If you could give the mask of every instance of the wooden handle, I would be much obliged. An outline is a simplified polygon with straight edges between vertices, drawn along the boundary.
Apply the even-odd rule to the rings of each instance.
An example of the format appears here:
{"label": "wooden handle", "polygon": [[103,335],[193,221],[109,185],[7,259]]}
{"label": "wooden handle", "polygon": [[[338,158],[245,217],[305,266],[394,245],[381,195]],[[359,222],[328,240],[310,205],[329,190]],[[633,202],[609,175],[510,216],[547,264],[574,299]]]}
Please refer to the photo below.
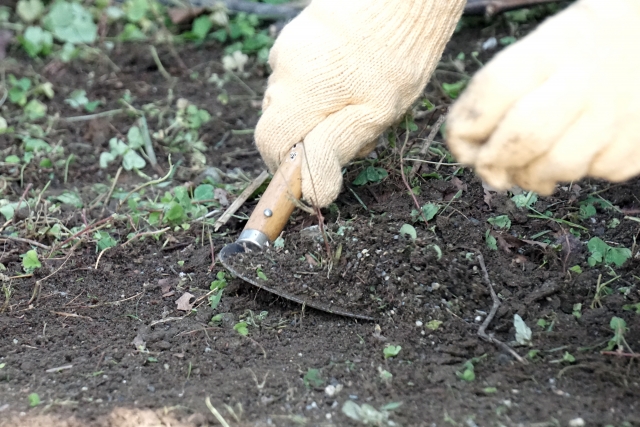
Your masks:
{"label": "wooden handle", "polygon": [[281,233],[295,207],[294,200],[301,199],[301,169],[304,153],[302,143],[295,144],[280,165],[245,226],[244,230],[256,230],[264,233],[272,243]]}

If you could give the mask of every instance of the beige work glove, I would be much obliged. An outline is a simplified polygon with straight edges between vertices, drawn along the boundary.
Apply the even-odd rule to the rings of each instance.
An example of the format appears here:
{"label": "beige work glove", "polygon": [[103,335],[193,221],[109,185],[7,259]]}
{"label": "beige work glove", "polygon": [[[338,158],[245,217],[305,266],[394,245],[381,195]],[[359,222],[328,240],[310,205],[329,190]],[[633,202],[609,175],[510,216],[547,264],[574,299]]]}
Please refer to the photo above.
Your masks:
{"label": "beige work glove", "polygon": [[552,193],[557,182],[567,182],[589,176],[615,181],[626,180],[640,172],[640,17],[640,0],[581,0],[545,22],[531,34],[499,54],[473,78],[469,86],[451,110],[446,127],[447,139],[453,154],[460,162],[471,165],[487,183],[498,189],[507,189],[514,185],[546,195]]}
{"label": "beige work glove", "polygon": [[389,126],[400,119],[422,91],[459,19],[466,0],[313,0],[309,6],[283,29],[271,51],[269,61],[273,70],[263,102],[263,114],[256,128],[255,136],[258,149],[272,172],[276,170],[283,157],[296,142],[304,141],[306,160],[302,172],[302,197],[321,207],[330,204],[339,194],[342,183],[341,167],[357,156],[365,156],[375,147],[375,139]]}

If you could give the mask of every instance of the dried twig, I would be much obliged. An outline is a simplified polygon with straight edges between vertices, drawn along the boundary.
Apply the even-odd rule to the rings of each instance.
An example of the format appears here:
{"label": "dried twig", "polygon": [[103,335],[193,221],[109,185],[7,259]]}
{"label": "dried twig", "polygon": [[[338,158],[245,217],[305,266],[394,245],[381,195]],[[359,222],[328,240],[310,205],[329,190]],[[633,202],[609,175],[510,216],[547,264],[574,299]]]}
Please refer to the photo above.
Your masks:
{"label": "dried twig", "polygon": [[7,240],[15,241],[17,242],[24,243],[38,247],[49,251],[50,247],[41,243],[34,241],[33,240],[19,237],[11,236],[2,236],[2,240],[1,238],[0,241]]}
{"label": "dried twig", "polygon": [[400,153],[400,167],[401,175],[403,182],[407,188],[409,194],[413,200],[417,210],[422,218],[427,225],[428,222],[421,207],[414,194],[407,178],[404,172],[403,157],[404,153],[408,140],[409,135],[409,131],[407,129],[405,136],[405,140],[401,148]]}
{"label": "dried twig", "polygon": [[[419,157],[423,157],[427,154],[429,149],[439,130],[446,118],[446,112],[441,114],[434,124],[429,134],[419,152]],[[419,170],[421,167],[421,161],[412,159],[414,162],[412,166],[411,170],[409,174],[409,180],[411,180]]]}
{"label": "dried twig", "polygon": [[161,234],[170,230],[172,228],[170,227],[165,227],[165,228],[158,230],[139,233],[133,236],[128,240],[124,243],[121,245],[124,246],[136,239],[139,238],[146,236]]}
{"label": "dried twig", "polygon": [[478,330],[477,335],[486,341],[494,344],[511,355],[522,364],[527,364],[529,363],[510,347],[506,344],[485,332],[487,328],[493,319],[500,305],[500,301],[495,292],[491,281],[489,277],[483,257],[481,253],[477,253],[477,257],[481,267],[484,277],[484,279],[488,286],[492,297],[493,303],[491,310]]}
{"label": "dried twig", "polygon": [[75,313],[67,313],[63,312],[49,311],[53,314],[65,317],[70,317],[86,319],[92,321],[94,320],[91,317],[82,315],[79,315]]}
{"label": "dried twig", "polygon": [[[227,222],[244,203],[264,182],[268,178],[269,174],[267,171],[263,171],[258,177],[254,179],[240,195],[227,209],[219,219],[214,223],[214,231],[218,231],[219,228]],[[204,220],[207,216],[205,215],[195,220],[197,221]]]}
{"label": "dried twig", "polygon": [[205,400],[205,403],[208,408],[214,416],[223,427],[231,427],[228,423],[211,403],[210,398],[207,396]]}

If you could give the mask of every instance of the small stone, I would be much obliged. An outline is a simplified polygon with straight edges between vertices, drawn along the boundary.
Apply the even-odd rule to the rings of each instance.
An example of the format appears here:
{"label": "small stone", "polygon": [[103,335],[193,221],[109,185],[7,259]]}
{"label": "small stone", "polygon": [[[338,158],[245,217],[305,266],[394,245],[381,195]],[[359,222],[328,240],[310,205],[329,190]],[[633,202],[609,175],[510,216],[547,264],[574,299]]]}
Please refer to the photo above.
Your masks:
{"label": "small stone", "polygon": [[575,418],[569,421],[569,426],[572,427],[581,427],[585,426],[586,423],[585,422],[582,418],[578,417],[579,418]]}
{"label": "small stone", "polygon": [[328,385],[325,389],[325,393],[328,397],[332,397],[335,395],[336,391],[336,387],[332,385]]}
{"label": "small stone", "polygon": [[423,322],[419,320],[418,319],[415,323],[416,327],[421,327],[423,326]]}

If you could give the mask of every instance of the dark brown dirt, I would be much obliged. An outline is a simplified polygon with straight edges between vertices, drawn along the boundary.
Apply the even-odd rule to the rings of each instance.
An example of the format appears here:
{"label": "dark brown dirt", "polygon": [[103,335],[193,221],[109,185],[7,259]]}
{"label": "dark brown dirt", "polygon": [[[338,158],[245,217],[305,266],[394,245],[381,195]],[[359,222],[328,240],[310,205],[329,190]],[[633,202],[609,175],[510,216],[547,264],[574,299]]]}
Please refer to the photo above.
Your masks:
{"label": "dark brown dirt", "polygon": [[[205,403],[207,397],[232,425],[357,425],[340,412],[346,400],[379,408],[392,402],[403,402],[389,417],[403,426],[460,425],[565,425],[579,417],[591,425],[640,425],[640,373],[637,355],[601,353],[613,333],[608,324],[614,315],[627,321],[626,341],[633,350],[640,351],[640,315],[622,308],[640,301],[636,222],[624,218],[640,208],[638,180],[620,186],[587,180],[539,201],[532,207],[585,228],[530,217],[531,211],[516,208],[508,196],[487,192],[469,170],[454,175],[457,167],[425,168],[423,174],[438,172],[444,179],[420,178],[419,204],[434,202],[444,209],[428,225],[411,217],[413,202],[399,176],[396,148],[387,151],[389,176],[380,184],[349,188],[324,215],[331,257],[323,240],[304,231],[318,220],[305,214],[295,214],[284,235],[285,247],[249,257],[244,270],[257,280],[258,267],[267,276],[265,283],[312,301],[375,317],[375,322],[360,321],[305,308],[265,292],[238,279],[231,279],[215,311],[207,303],[208,288],[222,267],[218,262],[210,272],[211,249],[199,226],[174,234],[170,245],[150,239],[109,249],[99,258],[92,243],[47,259],[33,277],[11,279],[13,294],[0,319],[0,425],[51,425],[51,419],[38,420],[36,416],[58,417],[72,425],[199,425],[218,425]],[[111,56],[122,71],[114,72],[106,61],[76,62],[71,65],[37,64],[35,68],[54,84],[57,94],[48,111],[64,117],[76,115],[63,101],[74,88],[85,87],[90,97],[104,99],[106,109],[114,108],[125,89],[136,96],[136,108],[150,102],[165,103],[171,85],[159,74],[147,48],[124,45]],[[250,136],[232,136],[217,144],[228,130],[253,128],[259,110],[245,99],[224,106],[215,101],[219,91],[179,67],[168,52],[159,52],[170,73],[183,76],[173,87],[174,100],[182,96],[216,116],[203,133],[213,147],[206,154],[209,164],[226,171],[237,166],[252,176],[262,168]],[[96,160],[114,131],[126,134],[134,119],[118,116],[110,120],[56,125],[57,138],[78,156],[65,185],[58,170],[24,169],[23,182],[41,189],[50,178],[53,191],[78,187],[88,199],[95,196],[91,184],[106,182],[116,169],[99,170]],[[513,316],[518,313],[533,330],[532,347],[513,347],[520,355],[540,350],[525,366],[476,334],[493,303],[476,257],[481,252],[502,303],[487,331],[506,343],[514,344]],[[597,282],[611,280],[611,268],[587,265],[586,241],[593,236],[634,250],[632,259],[614,272],[620,277],[608,285],[613,292],[592,307]],[[453,58],[461,51],[469,56],[489,35],[506,36],[505,27],[495,23],[484,31],[474,26],[455,36],[446,55]],[[22,271],[20,257],[30,246],[0,237],[5,276],[19,276]],[[117,423],[104,417],[131,408],[152,409],[174,421]],[[206,68],[217,47],[180,48],[180,56],[192,72]],[[513,226],[507,233],[493,230],[499,249],[491,250],[486,246],[487,218],[508,214]],[[597,207],[597,216],[582,221],[578,215],[580,203],[596,192],[620,210]],[[1,171],[8,184],[3,197],[18,200],[24,190],[15,171],[5,165]],[[64,213],[68,226],[102,218],[101,209]],[[215,254],[234,238],[242,223],[231,222],[227,235],[212,235]],[[260,95],[265,81],[256,67],[247,83]],[[473,358],[476,380],[466,383],[457,376]],[[175,301],[189,291],[195,311],[179,311]],[[182,165],[175,183],[200,179],[189,167]],[[388,344],[402,346],[397,356],[385,359],[383,351]],[[416,241],[398,232],[407,223],[416,227]],[[129,190],[139,179],[127,173],[118,184]],[[233,329],[240,320],[251,323],[246,338]],[[351,183],[365,163],[350,166],[345,181]],[[37,392],[43,404],[29,409],[27,395]],[[164,147],[156,146],[163,170],[168,169]],[[0,146],[7,155],[17,141],[5,139]],[[29,72],[21,58],[9,72]],[[232,81],[227,88],[230,94],[245,95]],[[431,101],[442,106],[442,95],[432,89]],[[427,115],[416,123],[423,130],[433,117]],[[113,228],[125,239],[127,229],[118,222]],[[575,357],[574,363],[560,361],[566,351]],[[36,283],[41,285],[38,299],[30,302]],[[606,226],[612,217],[622,221],[615,229]],[[573,316],[576,303],[582,303],[582,317]],[[215,314],[223,314],[220,322],[209,323]],[[582,274],[567,270],[580,264]],[[235,420],[226,406],[232,407],[239,420]],[[384,370],[394,377],[382,380]]]}

